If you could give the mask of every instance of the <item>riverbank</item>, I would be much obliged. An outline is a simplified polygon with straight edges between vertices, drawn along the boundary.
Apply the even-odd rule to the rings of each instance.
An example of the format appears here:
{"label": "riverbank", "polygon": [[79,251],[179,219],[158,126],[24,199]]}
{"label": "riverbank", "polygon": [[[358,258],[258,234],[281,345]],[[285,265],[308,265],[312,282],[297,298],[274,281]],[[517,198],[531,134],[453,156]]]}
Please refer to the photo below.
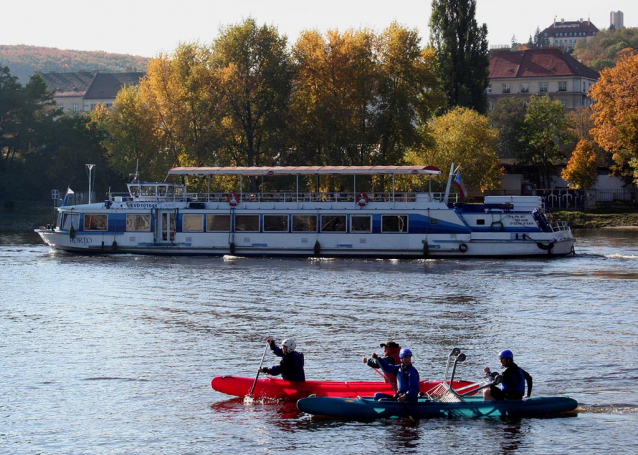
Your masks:
{"label": "riverbank", "polygon": [[[590,212],[566,211],[559,211],[548,214],[551,221],[559,220],[568,221],[572,228],[583,229],[610,227],[638,227],[638,206],[611,206],[610,207],[598,208]],[[51,205],[46,206],[41,204],[20,204],[12,210],[0,209],[0,231],[27,231],[54,222],[56,214]]]}

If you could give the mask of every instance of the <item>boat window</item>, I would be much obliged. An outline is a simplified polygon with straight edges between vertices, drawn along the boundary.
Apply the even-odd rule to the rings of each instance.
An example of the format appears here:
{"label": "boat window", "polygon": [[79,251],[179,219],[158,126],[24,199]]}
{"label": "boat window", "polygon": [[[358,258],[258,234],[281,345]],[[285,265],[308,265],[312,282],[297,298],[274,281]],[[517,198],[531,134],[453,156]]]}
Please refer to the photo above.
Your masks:
{"label": "boat window", "polygon": [[155,196],[156,194],[156,187],[154,186],[148,185],[144,185],[142,186],[141,195],[144,196]]}
{"label": "boat window", "polygon": [[163,185],[157,187],[157,195],[162,197],[166,196],[167,192],[167,187]]}
{"label": "boat window", "polygon": [[141,214],[139,215],[127,215],[126,222],[126,231],[151,231],[151,214]]}
{"label": "boat window", "polygon": [[226,232],[230,231],[230,215],[207,215],[207,231],[212,232],[219,231]]}
{"label": "boat window", "polygon": [[182,220],[183,224],[182,230],[185,232],[203,232],[203,215],[184,215]]}
{"label": "boat window", "polygon": [[289,228],[289,217],[286,215],[264,215],[263,225],[264,231],[273,232],[288,232]]}
{"label": "boat window", "polygon": [[346,232],[346,215],[338,215],[336,216],[321,216],[321,232]]}
{"label": "boat window", "polygon": [[351,216],[351,232],[371,232],[371,227],[372,225],[371,220],[371,216]]}
{"label": "boat window", "polygon": [[407,215],[394,215],[392,216],[382,216],[382,232],[407,232]]}
{"label": "boat window", "polygon": [[430,218],[430,225],[437,225],[439,224],[439,220],[434,218]]}
{"label": "boat window", "polygon": [[180,186],[176,186],[178,187],[174,187],[175,195],[177,197],[182,197],[184,194],[184,187]]}
{"label": "boat window", "polygon": [[75,230],[79,229],[79,223],[80,217],[78,213],[64,213],[62,221],[61,229],[66,230],[70,229],[72,226]]}
{"label": "boat window", "polygon": [[317,228],[317,215],[293,215],[293,232],[316,232]]}
{"label": "boat window", "polygon": [[477,219],[476,224],[479,225],[485,225],[485,219]]}
{"label": "boat window", "polygon": [[169,197],[173,197],[174,195],[174,187],[172,186],[168,186],[167,191],[167,196]]}
{"label": "boat window", "polygon": [[235,230],[245,232],[259,232],[259,215],[237,215],[235,218]]}
{"label": "boat window", "polygon": [[136,185],[129,186],[129,191],[130,195],[134,197],[138,197],[140,194],[140,186]]}
{"label": "boat window", "polygon": [[87,213],[84,218],[84,231],[106,231],[108,224],[108,215],[102,214],[97,215],[95,214],[91,215]]}

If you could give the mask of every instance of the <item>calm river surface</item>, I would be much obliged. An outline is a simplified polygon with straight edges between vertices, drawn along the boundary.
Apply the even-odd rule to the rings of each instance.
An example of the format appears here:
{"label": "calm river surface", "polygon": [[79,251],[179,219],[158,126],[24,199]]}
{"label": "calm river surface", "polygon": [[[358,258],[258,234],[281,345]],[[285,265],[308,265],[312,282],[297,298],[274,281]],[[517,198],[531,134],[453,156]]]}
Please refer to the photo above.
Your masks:
{"label": "calm river surface", "polygon": [[[638,453],[638,230],[604,229],[577,232],[577,257],[549,260],[424,260],[404,261],[243,259],[239,258],[167,258],[132,256],[83,257],[52,252],[33,235],[0,233],[0,454],[132,454],[267,453],[567,453]],[[497,352],[509,347],[520,365],[534,376],[534,395],[569,395],[579,401],[578,413],[571,417],[521,420],[471,419],[390,420],[371,422],[353,422],[312,418],[281,404],[248,404],[211,390],[211,377],[229,374],[254,377],[267,337],[296,337],[298,349],[305,353],[307,379],[375,380],[379,377],[360,360],[390,338],[415,352],[414,362],[422,378],[442,378],[448,351],[459,346],[469,358],[458,368],[462,379],[481,380],[483,366],[499,367]],[[277,360],[268,352],[265,363],[272,366]]]}

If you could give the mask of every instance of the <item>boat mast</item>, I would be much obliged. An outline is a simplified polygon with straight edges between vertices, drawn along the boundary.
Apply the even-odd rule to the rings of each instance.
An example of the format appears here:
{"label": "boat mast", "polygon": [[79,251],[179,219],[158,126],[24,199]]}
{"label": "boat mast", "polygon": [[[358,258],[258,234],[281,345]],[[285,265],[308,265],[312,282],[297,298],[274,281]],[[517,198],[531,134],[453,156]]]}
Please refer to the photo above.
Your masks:
{"label": "boat mast", "polygon": [[443,202],[447,205],[448,203],[449,195],[451,186],[452,176],[454,175],[456,171],[454,167],[454,163],[452,163],[451,166],[445,193],[444,200]]}

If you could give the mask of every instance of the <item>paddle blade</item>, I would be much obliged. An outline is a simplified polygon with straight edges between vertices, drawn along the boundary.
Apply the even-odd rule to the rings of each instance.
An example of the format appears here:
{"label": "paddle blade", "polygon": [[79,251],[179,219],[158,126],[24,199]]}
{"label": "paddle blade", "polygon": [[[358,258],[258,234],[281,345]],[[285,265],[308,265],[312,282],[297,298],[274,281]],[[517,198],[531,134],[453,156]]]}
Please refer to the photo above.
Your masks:
{"label": "paddle blade", "polygon": [[254,397],[250,395],[246,395],[244,398],[244,405],[250,405],[254,404]]}

